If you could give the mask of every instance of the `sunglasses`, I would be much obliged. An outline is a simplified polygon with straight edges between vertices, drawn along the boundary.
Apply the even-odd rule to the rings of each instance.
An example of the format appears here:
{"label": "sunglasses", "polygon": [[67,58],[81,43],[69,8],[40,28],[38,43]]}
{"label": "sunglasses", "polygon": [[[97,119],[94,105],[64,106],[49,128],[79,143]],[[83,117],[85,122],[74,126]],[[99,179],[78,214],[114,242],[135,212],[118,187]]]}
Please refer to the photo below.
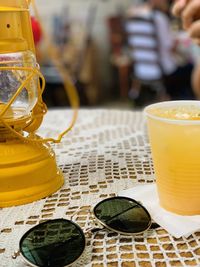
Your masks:
{"label": "sunglasses", "polygon": [[[20,254],[26,263],[27,263],[31,266],[40,267],[63,267],[68,266],[78,260],[85,250],[86,244],[86,240],[84,232],[77,224],[70,220],[64,219],[56,219],[52,220],[49,220],[32,228],[23,235],[19,244],[19,251],[13,258]],[[97,231],[106,228],[117,233],[127,235],[133,235],[142,233],[148,230],[152,226],[152,221],[149,212],[138,202],[130,198],[117,196],[117,197],[108,198],[98,203],[93,209],[93,214],[98,223],[99,223],[104,227],[100,229],[97,227]]]}

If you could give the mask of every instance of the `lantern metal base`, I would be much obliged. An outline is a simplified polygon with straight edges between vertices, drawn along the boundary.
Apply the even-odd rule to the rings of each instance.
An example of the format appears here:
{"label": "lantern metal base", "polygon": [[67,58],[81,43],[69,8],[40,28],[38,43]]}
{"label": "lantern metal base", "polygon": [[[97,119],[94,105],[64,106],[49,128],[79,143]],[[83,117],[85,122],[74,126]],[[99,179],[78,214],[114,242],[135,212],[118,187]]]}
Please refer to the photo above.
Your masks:
{"label": "lantern metal base", "polygon": [[0,143],[0,207],[5,207],[29,203],[47,196],[55,192],[63,185],[64,181],[63,177],[60,171],[57,167],[54,152],[48,144],[36,143],[32,143],[13,140],[14,141],[9,141]]}

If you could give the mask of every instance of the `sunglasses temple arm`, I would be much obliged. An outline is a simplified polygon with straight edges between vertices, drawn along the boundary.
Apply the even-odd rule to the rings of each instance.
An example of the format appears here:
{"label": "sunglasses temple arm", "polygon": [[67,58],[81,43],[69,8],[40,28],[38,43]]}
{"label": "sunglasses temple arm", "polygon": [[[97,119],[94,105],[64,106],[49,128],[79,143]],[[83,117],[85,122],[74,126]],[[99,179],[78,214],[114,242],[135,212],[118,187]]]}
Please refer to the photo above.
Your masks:
{"label": "sunglasses temple arm", "polygon": [[85,234],[91,234],[89,233],[93,234],[99,231],[106,229],[106,227],[91,227],[87,229],[86,230],[84,233]]}
{"label": "sunglasses temple arm", "polygon": [[90,230],[92,232],[90,233],[95,233],[102,230],[106,229],[106,227],[102,227],[100,228],[94,228]]}
{"label": "sunglasses temple arm", "polygon": [[154,222],[152,222],[150,229],[156,229],[160,227],[160,225]]}
{"label": "sunglasses temple arm", "polygon": [[[107,229],[106,227],[100,227],[102,228],[98,227],[94,228],[95,227],[91,227],[87,229],[86,230],[84,233],[85,234],[91,234],[89,233],[93,234],[102,230]],[[160,225],[156,224],[158,223],[152,222],[150,229],[156,229],[160,227]]]}

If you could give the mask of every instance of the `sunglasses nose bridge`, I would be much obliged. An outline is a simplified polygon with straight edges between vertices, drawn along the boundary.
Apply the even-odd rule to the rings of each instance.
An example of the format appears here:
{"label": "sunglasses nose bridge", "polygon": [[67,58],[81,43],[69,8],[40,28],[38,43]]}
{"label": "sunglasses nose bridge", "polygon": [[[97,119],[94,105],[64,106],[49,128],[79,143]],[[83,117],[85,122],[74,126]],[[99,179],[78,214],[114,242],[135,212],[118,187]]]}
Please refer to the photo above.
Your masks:
{"label": "sunglasses nose bridge", "polygon": [[85,235],[93,234],[94,233],[104,229],[105,227],[98,221],[97,220],[95,217],[93,212],[91,208],[90,212],[91,214],[91,220],[90,224],[91,226],[87,228],[84,232]]}
{"label": "sunglasses nose bridge", "polygon": [[89,212],[89,214],[92,214],[92,209],[89,207],[80,207],[72,213],[69,218],[69,220],[74,221],[75,220],[75,221],[77,220],[73,218],[76,216],[81,215],[78,213],[83,212]]}

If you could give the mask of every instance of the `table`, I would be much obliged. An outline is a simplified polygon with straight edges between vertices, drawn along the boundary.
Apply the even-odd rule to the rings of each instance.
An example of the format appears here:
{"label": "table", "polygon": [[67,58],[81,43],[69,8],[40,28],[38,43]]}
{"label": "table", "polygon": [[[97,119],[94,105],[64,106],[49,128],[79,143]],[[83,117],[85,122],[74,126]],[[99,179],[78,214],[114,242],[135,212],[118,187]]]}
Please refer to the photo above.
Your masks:
{"label": "table", "polygon": [[[119,190],[130,188],[136,183],[153,183],[155,178],[148,139],[146,132],[146,125],[142,113],[138,111],[96,110],[80,110],[78,121],[72,131],[63,139],[62,143],[54,146],[59,166],[63,172],[65,179],[65,184],[58,192],[44,199],[22,206],[0,209],[0,267],[26,267],[19,256],[15,261],[10,257],[17,248],[20,237],[31,227],[44,220],[63,217],[69,219],[73,213],[73,219],[85,230],[90,226],[91,218],[88,208],[104,198],[116,195]],[[132,237],[128,237],[104,230],[97,232],[89,237],[86,251],[78,263],[73,266],[100,267],[155,267],[182,266],[200,266],[200,232],[196,232],[187,238],[181,238],[177,239],[168,234],[164,229],[159,228],[148,233]],[[41,134],[49,135],[56,134],[58,129],[66,126],[71,116],[71,111],[61,110],[52,110],[47,115],[41,130]]]}

